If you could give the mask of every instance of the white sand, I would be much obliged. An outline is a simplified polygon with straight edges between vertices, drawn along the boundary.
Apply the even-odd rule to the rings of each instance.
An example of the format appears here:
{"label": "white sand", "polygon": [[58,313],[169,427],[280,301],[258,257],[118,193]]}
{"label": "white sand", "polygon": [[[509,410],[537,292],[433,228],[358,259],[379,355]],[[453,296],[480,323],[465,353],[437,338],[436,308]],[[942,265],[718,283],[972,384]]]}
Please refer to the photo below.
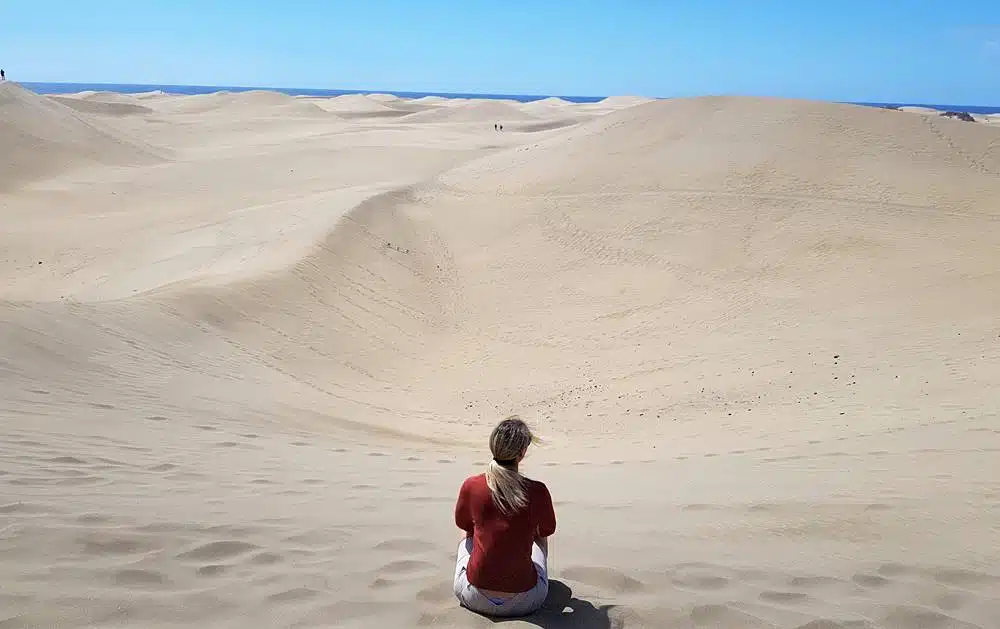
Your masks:
{"label": "white sand", "polygon": [[[847,629],[995,628],[1000,617],[1000,257],[1000,128],[862,107],[787,100],[712,98],[610,104],[605,115],[586,105],[345,99],[349,107],[270,94],[104,98],[153,110],[118,116],[78,109],[9,84],[0,85],[0,397],[3,401],[0,466],[0,627],[492,627],[494,623],[458,608],[450,590],[456,540],[451,511],[462,478],[483,468],[487,431],[501,417],[517,411],[549,439],[526,460],[526,472],[550,484],[560,525],[552,544],[552,597],[545,613],[508,626]],[[497,133],[490,117],[499,104],[548,129]],[[429,123],[372,111],[413,104],[463,114]]]}
{"label": "white sand", "polygon": [[944,112],[940,110],[933,108],[918,106],[903,106],[898,108],[899,111],[910,113],[915,113],[939,116]]}

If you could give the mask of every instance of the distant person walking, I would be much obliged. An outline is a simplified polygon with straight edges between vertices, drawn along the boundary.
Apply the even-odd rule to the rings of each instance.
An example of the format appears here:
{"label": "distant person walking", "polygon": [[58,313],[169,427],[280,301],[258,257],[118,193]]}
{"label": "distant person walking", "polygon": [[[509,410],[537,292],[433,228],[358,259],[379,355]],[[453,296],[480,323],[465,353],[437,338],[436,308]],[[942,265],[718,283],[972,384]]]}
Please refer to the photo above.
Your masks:
{"label": "distant person walking", "polygon": [[5,71],[4,69],[0,69],[0,81],[5,81],[6,79]]}

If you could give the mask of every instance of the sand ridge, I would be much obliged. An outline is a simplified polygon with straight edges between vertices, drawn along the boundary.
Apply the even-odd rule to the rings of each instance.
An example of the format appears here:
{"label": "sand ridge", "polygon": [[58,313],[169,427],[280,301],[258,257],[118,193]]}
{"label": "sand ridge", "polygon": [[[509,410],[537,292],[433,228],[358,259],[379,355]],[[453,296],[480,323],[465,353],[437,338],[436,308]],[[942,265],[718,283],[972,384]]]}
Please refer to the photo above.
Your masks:
{"label": "sand ridge", "polygon": [[[512,627],[991,628],[1000,614],[996,395],[1000,378],[997,275],[1000,131],[993,126],[848,105],[761,98],[609,99],[602,104],[351,97],[297,98],[269,92],[48,97],[0,85],[0,142],[12,147],[0,175],[5,228],[0,234],[0,398],[4,399],[0,463],[0,625],[15,627],[242,627],[252,617],[276,627],[490,627],[493,623],[458,608],[450,588],[457,537],[450,516],[460,481],[484,467],[488,429],[507,413],[519,412],[547,439],[526,459],[525,472],[550,484],[559,518],[550,564],[552,594],[545,611]],[[110,104],[146,108],[113,116]],[[503,134],[492,128],[497,113],[507,116]]]}
{"label": "sand ridge", "polygon": [[0,190],[15,189],[40,177],[48,176],[79,164],[98,164],[105,163],[129,165],[151,164],[165,158],[165,152],[97,120],[83,115],[62,103],[30,92],[13,83],[5,83],[0,86],[0,140],[4,148],[0,170]]}
{"label": "sand ridge", "polygon": [[537,120],[537,116],[530,112],[526,107],[513,104],[509,102],[491,101],[472,101],[412,114],[406,117],[406,122],[435,122],[493,124],[494,122],[525,121]]}

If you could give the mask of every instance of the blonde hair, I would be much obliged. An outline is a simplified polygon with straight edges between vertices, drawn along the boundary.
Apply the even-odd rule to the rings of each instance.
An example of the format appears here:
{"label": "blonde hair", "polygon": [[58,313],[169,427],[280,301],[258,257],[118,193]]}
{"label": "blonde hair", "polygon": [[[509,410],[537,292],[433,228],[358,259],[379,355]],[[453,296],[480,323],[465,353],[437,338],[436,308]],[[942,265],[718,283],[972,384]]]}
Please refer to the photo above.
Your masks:
{"label": "blonde hair", "polygon": [[518,416],[513,415],[500,422],[493,430],[490,436],[489,446],[493,457],[487,466],[485,477],[495,505],[504,514],[512,514],[524,508],[528,503],[525,478],[516,469],[518,459],[531,443],[535,443],[537,439],[528,426]]}

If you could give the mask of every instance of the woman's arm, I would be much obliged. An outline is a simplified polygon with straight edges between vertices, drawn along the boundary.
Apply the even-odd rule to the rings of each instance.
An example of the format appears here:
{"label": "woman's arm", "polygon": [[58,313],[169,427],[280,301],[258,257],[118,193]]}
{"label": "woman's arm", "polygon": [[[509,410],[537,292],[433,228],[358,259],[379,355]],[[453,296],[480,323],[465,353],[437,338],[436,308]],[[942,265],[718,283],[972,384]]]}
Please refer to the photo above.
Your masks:
{"label": "woman's arm", "polygon": [[546,538],[554,534],[556,530],[556,519],[550,493],[544,484],[539,483],[540,487],[537,496],[538,503],[537,510],[533,504],[532,511],[537,514],[535,539],[542,538]]}
{"label": "woman's arm", "polygon": [[471,508],[469,494],[467,490],[467,485],[463,483],[455,508],[455,525],[466,533],[466,537],[470,537],[473,535],[474,525],[471,513]]}

